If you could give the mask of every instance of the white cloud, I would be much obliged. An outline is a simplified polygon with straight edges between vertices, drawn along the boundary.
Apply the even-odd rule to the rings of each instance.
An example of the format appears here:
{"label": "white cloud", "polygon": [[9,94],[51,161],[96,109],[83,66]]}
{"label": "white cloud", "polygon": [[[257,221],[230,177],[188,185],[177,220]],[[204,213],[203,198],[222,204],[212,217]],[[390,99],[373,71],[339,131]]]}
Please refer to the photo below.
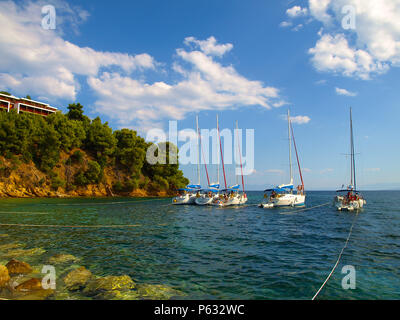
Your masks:
{"label": "white cloud", "polygon": [[357,96],[357,92],[352,92],[345,89],[336,87],[335,90],[338,95],[350,96],[351,97]]}
{"label": "white cloud", "polygon": [[[292,116],[291,114],[290,119],[292,123],[302,124],[305,124],[311,121],[311,118],[307,116],[297,115],[299,116]],[[280,114],[281,119],[287,121],[287,116],[286,114],[282,114],[281,116]]]}
{"label": "white cloud", "polygon": [[286,172],[285,171],[280,169],[270,169],[266,170],[266,173],[269,173],[282,175]]}
{"label": "white cloud", "polygon": [[[174,61],[173,68],[183,78],[179,81],[169,84],[164,82],[146,83],[118,73],[105,72],[99,76],[89,77],[88,84],[96,93],[98,97],[95,106],[99,112],[103,112],[119,120],[121,124],[134,122],[145,128],[158,119],[166,118],[171,119],[183,119],[187,113],[205,110],[223,110],[247,106],[259,106],[269,109],[273,106],[278,106],[282,103],[279,97],[279,90],[273,87],[264,86],[261,82],[249,80],[237,73],[233,66],[224,66],[212,58],[217,52],[207,47],[206,51],[186,50],[181,48],[176,50],[178,61]],[[211,41],[214,47],[227,48],[227,46]],[[189,44],[199,42],[194,37],[188,42],[186,37],[185,43]],[[222,54],[222,49],[217,51]]]}
{"label": "white cloud", "polygon": [[282,21],[279,26],[283,28],[289,27],[293,25],[293,23],[289,21]]}
{"label": "white cloud", "polygon": [[[340,74],[350,77],[354,77],[366,80],[374,76],[385,72],[391,67],[396,67],[400,65],[400,0],[395,0],[309,0],[309,12],[313,18],[323,23],[325,29],[315,47],[309,50],[316,70]],[[345,5],[354,7],[356,12],[355,21],[356,29],[344,30],[342,26],[342,20],[344,16],[342,10]]]}
{"label": "white cloud", "polygon": [[233,48],[233,45],[229,43],[225,44],[217,44],[217,39],[216,41],[215,37],[211,36],[206,40],[197,40],[196,38],[192,37],[186,37],[184,43],[187,45],[194,44],[201,49],[201,51],[208,55],[222,56]]}
{"label": "white cloud", "polygon": [[293,28],[292,27],[292,31],[295,31],[296,32],[302,29],[303,28],[303,24],[299,24]]}
{"label": "white cloud", "polygon": [[321,169],[320,174],[324,174],[333,172],[335,170],[331,168],[327,168],[322,170]]}
{"label": "white cloud", "polygon": [[364,80],[369,79],[371,73],[382,73],[386,71],[388,67],[385,63],[380,62],[374,59],[367,51],[360,49],[355,49],[350,47],[347,40],[343,34],[337,34],[333,36],[329,34],[323,34],[314,48],[309,49],[309,53],[312,57],[311,61],[316,69],[321,72],[330,72],[343,75],[349,77],[356,77]]}
{"label": "white cloud", "polygon": [[308,11],[308,9],[306,8],[302,8],[299,6],[293,6],[292,8],[288,9],[287,8],[286,14],[291,18],[295,18],[300,16],[304,16],[307,15]]}
{"label": "white cloud", "polygon": [[0,34],[0,86],[8,89],[18,94],[28,94],[47,97],[53,101],[59,98],[75,99],[80,86],[76,79],[77,75],[90,76],[96,76],[102,68],[117,67],[127,73],[140,68],[154,68],[154,59],[146,53],[134,56],[128,54],[97,51],[91,48],[78,46],[62,38],[63,31],[70,25],[76,26],[77,21],[84,20],[88,15],[86,11],[73,8],[63,1],[56,1],[57,7],[57,30],[44,30],[41,26],[41,12],[42,2],[23,2],[20,6],[10,1],[0,2],[0,20],[2,24],[2,30]]}

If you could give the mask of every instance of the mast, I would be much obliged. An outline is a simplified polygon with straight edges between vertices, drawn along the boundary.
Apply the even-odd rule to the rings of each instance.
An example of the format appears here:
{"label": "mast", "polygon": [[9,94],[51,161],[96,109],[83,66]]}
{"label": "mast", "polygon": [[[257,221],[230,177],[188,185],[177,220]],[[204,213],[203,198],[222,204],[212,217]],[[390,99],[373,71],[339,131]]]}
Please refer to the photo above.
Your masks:
{"label": "mast", "polygon": [[200,152],[199,140],[200,138],[199,133],[198,116],[199,115],[196,115],[196,119],[197,137],[197,151],[198,155],[197,164],[197,169],[198,181],[198,185],[200,185]]}
{"label": "mast", "polygon": [[290,174],[290,184],[293,184],[293,178],[292,161],[291,144],[291,138],[290,121],[290,112],[289,109],[287,113],[288,123],[288,128],[289,146],[289,156]]}
{"label": "mast", "polygon": [[[217,163],[217,183],[219,186],[220,182],[220,157],[218,151],[217,153],[218,158]],[[218,133],[219,132],[218,119],[218,115],[216,115],[217,129]]]}
{"label": "mast", "polygon": [[352,117],[352,109],[350,106],[350,132],[351,138],[350,136],[351,142],[350,140],[351,152],[351,185],[353,185],[355,191],[357,190],[356,187],[356,180],[355,163],[355,159],[354,140],[353,134]]}
{"label": "mast", "polygon": [[222,146],[220,134],[218,122],[218,115],[217,117],[217,128],[219,140],[220,149],[221,157],[223,172],[224,179],[225,189],[227,189],[226,177],[225,172],[223,156]]}
{"label": "mast", "polygon": [[302,185],[302,192],[304,192],[304,183],[302,175],[301,168],[298,155],[297,148],[294,135],[293,127],[291,123],[290,121],[290,124],[291,130],[293,141],[293,142],[295,150],[296,156],[299,172]]}
{"label": "mast", "polygon": [[200,126],[198,129],[198,134],[200,142],[200,147],[202,155],[203,160],[205,167],[206,174],[208,185],[209,186],[210,186],[210,182],[208,173],[207,164],[205,158],[203,146],[201,138]]}
{"label": "mast", "polygon": [[242,183],[243,193],[245,193],[244,179],[243,174],[242,162],[241,153],[240,145],[239,140],[238,125],[238,121],[236,121],[236,129],[237,135],[238,147],[238,151],[240,158],[241,174]]}

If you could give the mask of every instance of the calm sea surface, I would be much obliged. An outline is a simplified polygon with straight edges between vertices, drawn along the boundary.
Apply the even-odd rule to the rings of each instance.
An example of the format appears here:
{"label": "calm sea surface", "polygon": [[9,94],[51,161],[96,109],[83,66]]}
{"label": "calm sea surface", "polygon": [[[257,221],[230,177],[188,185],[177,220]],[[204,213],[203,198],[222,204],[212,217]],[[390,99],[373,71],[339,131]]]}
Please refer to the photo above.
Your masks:
{"label": "calm sea surface", "polygon": [[[249,192],[248,206],[225,208],[170,205],[171,199],[28,199],[12,199],[0,200],[0,224],[85,225],[137,225],[129,228],[92,228],[88,229],[0,226],[0,244],[17,243],[25,245],[25,249],[42,247],[46,252],[41,255],[17,258],[37,265],[46,264],[47,259],[55,254],[66,253],[81,258],[79,264],[85,266],[97,275],[130,275],[137,283],[164,284],[185,292],[185,299],[311,299],[333,267],[344,244],[356,213],[338,212],[331,205],[298,212],[294,209],[261,209],[256,206],[262,198],[262,192]],[[383,192],[363,192],[368,206],[358,215],[349,243],[335,272],[318,297],[320,299],[400,299],[400,191]],[[343,290],[341,284],[344,275],[341,271],[344,265],[353,265],[356,270],[356,290]],[[308,208],[331,201],[335,192],[308,192],[306,203]],[[8,262],[0,251],[0,265]]]}

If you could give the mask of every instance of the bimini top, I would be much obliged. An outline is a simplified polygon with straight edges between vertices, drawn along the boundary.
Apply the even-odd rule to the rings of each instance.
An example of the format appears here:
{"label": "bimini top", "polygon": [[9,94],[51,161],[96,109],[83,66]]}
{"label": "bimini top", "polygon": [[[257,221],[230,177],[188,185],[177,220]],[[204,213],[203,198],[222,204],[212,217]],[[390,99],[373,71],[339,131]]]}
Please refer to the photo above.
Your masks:
{"label": "bimini top", "polygon": [[293,190],[293,184],[288,184],[290,185],[284,185],[276,186],[276,187],[264,190],[264,192],[267,192],[274,191],[278,193],[281,193],[286,192],[290,190]]}
{"label": "bimini top", "polygon": [[235,186],[231,186],[226,189],[221,190],[223,191],[236,191],[240,189],[240,185],[233,185]]}
{"label": "bimini top", "polygon": [[206,192],[210,192],[217,193],[220,191],[218,189],[210,188],[206,189],[202,189],[201,191]]}
{"label": "bimini top", "polygon": [[191,184],[193,185],[187,185],[186,188],[191,189],[201,189],[201,185],[195,185]]}

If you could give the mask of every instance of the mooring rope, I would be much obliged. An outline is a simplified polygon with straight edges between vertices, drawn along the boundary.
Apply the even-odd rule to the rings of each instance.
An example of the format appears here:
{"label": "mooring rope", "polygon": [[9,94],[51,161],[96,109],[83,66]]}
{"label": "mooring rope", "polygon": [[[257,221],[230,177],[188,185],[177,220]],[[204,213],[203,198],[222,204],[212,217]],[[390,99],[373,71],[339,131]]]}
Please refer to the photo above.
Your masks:
{"label": "mooring rope", "polygon": [[128,228],[139,227],[143,225],[47,225],[39,224],[41,225],[29,224],[0,224],[0,226],[13,227],[38,227],[59,228]]}
{"label": "mooring rope", "polygon": [[162,199],[156,198],[153,198],[144,200],[127,201],[109,202],[105,202],[77,203],[51,204],[47,203],[43,205],[47,205],[64,206],[72,206],[91,205],[104,205],[123,204],[132,204],[144,202],[153,201],[161,201],[169,199],[170,198],[160,198]]}
{"label": "mooring rope", "polygon": [[328,276],[317,292],[315,294],[312,299],[312,300],[316,300],[315,299],[321,291],[328,281],[334,272],[339,263],[343,253],[348,244],[349,240],[351,236],[354,225],[356,220],[358,216],[358,210],[353,220],[353,222],[349,231],[349,233],[344,246],[341,251],[335,264],[332,270],[329,274]]}
{"label": "mooring rope", "polygon": [[306,208],[293,211],[289,211],[286,213],[280,213],[283,214],[290,214],[306,211],[320,207],[330,205],[331,203],[332,202],[328,202],[320,205],[317,205],[312,207],[308,207]]}

